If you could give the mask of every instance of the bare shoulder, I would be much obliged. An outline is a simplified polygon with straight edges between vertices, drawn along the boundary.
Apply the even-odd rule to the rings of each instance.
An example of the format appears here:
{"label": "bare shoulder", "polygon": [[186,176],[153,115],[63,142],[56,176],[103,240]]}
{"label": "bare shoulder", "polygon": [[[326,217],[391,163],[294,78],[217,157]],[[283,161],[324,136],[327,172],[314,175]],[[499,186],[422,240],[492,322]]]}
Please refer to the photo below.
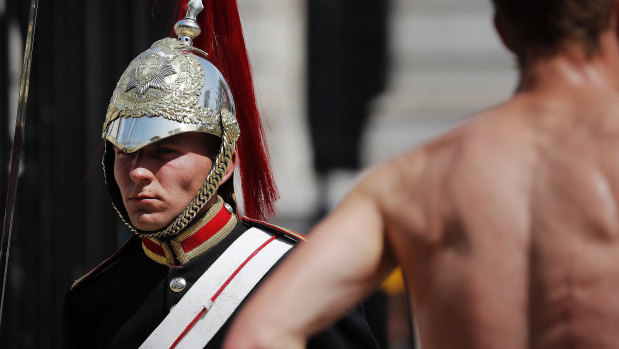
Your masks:
{"label": "bare shoulder", "polygon": [[410,150],[368,171],[361,180],[356,190],[372,198],[385,220],[387,228],[421,235],[426,234],[431,221],[435,218],[442,215],[442,210],[449,206],[448,202],[449,198],[443,194],[443,184],[448,176],[451,165],[457,155],[457,144],[462,136],[460,130],[456,129],[421,146]]}
{"label": "bare shoulder", "polygon": [[511,153],[522,152],[522,135],[519,130],[524,128],[518,125],[519,119],[510,117],[510,108],[499,106],[470,117],[466,121],[444,134],[402,154],[369,171],[361,181],[357,189],[366,193],[372,197],[385,217],[399,229],[417,232],[422,235],[431,234],[430,227],[433,223],[450,220],[459,195],[469,195],[462,191],[455,191],[454,187],[465,187],[485,182],[485,175],[489,176],[489,169],[496,173],[513,166],[508,164]]}
{"label": "bare shoulder", "polygon": [[423,197],[423,194],[436,189],[436,185],[446,179],[455,161],[459,160],[463,148],[468,147],[470,142],[484,132],[479,130],[484,126],[483,122],[477,121],[478,117],[488,117],[480,114],[471,118],[465,122],[449,131],[417,147],[407,151],[370,170],[360,183],[367,190],[373,190],[377,196],[389,197],[391,202],[395,198],[406,199],[411,193],[416,198]]}

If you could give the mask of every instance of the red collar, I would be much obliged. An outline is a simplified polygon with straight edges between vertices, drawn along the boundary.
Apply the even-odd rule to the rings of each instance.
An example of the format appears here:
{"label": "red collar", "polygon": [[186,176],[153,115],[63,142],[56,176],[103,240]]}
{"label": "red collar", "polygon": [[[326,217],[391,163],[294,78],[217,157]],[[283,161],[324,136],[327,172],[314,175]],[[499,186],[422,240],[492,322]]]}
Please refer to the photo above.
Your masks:
{"label": "red collar", "polygon": [[167,266],[178,265],[183,265],[193,258],[203,253],[218,243],[231,232],[237,222],[236,216],[228,211],[225,207],[222,199],[218,197],[217,201],[208,211],[205,216],[195,223],[173,238],[168,240],[161,240],[154,238],[142,238],[142,246],[145,254],[156,262]]}

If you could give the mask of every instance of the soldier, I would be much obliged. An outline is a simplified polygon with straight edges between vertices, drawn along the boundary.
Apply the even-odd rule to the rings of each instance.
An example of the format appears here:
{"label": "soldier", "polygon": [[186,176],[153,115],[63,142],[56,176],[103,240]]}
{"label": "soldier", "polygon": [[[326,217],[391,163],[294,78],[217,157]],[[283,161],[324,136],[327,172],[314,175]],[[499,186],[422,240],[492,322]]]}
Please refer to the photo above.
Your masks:
{"label": "soldier", "polygon": [[[171,347],[219,348],[236,309],[273,265],[299,240],[305,240],[302,235],[255,219],[239,216],[233,184],[234,169],[240,166],[245,210],[249,217],[262,218],[272,213],[277,193],[270,170],[260,121],[255,104],[250,73],[235,0],[209,1],[202,28],[208,28],[208,32],[199,39],[200,29],[196,18],[203,8],[200,1],[192,0],[188,6],[187,15],[174,26],[178,37],[159,40],[132,61],[120,79],[112,96],[103,127],[105,150],[103,157],[104,174],[114,207],[133,234],[119,251],[73,284],[65,299],[63,319],[65,346],[73,348],[98,347],[102,348]],[[315,337],[312,346],[319,348],[375,348],[375,341],[362,315],[354,311],[346,320]]]}
{"label": "soldier", "polygon": [[619,303],[615,294],[619,284],[619,70],[619,0],[494,0],[496,26],[503,40],[519,59],[520,84],[512,99],[475,116],[455,129],[372,170],[333,213],[310,233],[312,239],[293,253],[244,308],[230,332],[226,349],[268,348],[303,348],[305,337],[325,327],[376,286],[396,264],[400,264],[405,275],[421,348],[545,348],[619,348]]}

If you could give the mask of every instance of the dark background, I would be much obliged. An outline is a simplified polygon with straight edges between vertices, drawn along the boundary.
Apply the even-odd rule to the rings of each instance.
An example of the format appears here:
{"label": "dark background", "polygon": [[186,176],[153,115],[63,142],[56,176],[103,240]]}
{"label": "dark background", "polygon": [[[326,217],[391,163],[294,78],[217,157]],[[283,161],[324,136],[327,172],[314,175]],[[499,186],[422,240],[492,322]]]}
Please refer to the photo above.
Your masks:
{"label": "dark background", "polygon": [[[5,305],[0,332],[0,348],[58,348],[61,344],[60,317],[63,297],[72,282],[113,252],[124,237],[107,197],[98,154],[102,126],[107,106],[116,82],[130,61],[156,40],[169,35],[172,21],[169,10],[174,2],[170,0],[108,0],[104,1],[40,0],[36,28],[22,162],[14,217]],[[16,115],[9,115],[8,84],[18,85],[19,81],[9,80],[8,63],[8,28],[17,24],[25,41],[30,0],[7,0],[4,14],[0,15],[0,127],[0,208],[4,218],[8,166],[12,141],[8,120]],[[93,164],[96,168],[88,175]]]}

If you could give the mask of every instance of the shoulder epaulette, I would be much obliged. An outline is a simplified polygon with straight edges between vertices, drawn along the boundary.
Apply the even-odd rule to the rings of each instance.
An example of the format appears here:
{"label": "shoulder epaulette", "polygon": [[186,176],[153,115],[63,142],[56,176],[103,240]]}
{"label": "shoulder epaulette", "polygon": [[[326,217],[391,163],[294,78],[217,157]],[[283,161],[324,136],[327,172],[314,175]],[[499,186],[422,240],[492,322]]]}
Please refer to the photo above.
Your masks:
{"label": "shoulder epaulette", "polygon": [[70,289],[72,291],[83,282],[88,279],[98,271],[106,266],[117,257],[120,253],[128,244],[133,236],[133,234],[115,253],[103,261],[95,267],[79,278],[74,281]]}
{"label": "shoulder epaulette", "polygon": [[243,216],[242,221],[247,224],[261,229],[281,235],[296,242],[300,242],[308,240],[306,236],[300,233],[294,231],[290,229],[285,228],[266,222]]}

